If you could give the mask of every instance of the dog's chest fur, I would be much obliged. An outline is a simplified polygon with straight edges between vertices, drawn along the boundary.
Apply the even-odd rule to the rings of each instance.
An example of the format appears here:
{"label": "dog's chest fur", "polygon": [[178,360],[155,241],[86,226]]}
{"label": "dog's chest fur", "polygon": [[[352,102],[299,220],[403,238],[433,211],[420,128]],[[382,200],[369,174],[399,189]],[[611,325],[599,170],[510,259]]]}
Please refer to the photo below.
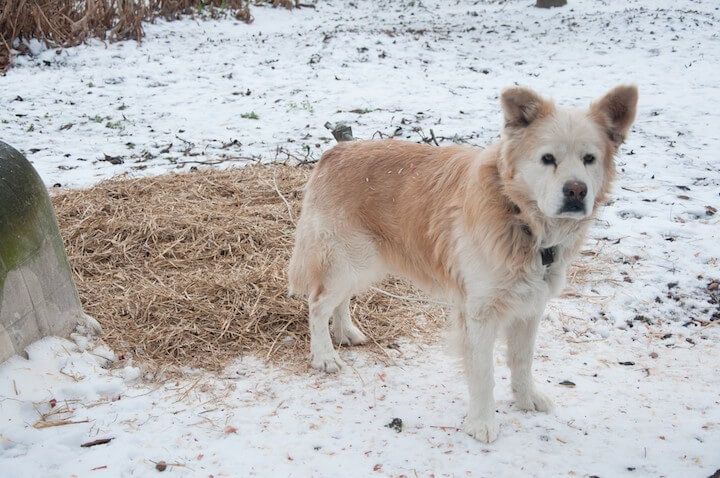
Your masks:
{"label": "dog's chest fur", "polygon": [[[586,227],[584,225],[548,224],[534,234],[526,224],[521,222],[517,225],[526,237],[519,247],[527,248],[526,260],[520,264],[510,264],[502,260],[507,254],[499,254],[495,257],[487,252],[506,247],[517,246],[517,244],[495,244],[495,248],[488,248],[486,244],[460,239],[457,243],[456,261],[462,277],[463,293],[457,303],[465,303],[469,315],[485,315],[489,314],[510,315],[522,320],[534,318],[543,311],[549,298],[561,292],[565,285],[568,262],[572,257],[576,244],[584,239]],[[458,234],[462,238],[478,237],[477,234]]]}

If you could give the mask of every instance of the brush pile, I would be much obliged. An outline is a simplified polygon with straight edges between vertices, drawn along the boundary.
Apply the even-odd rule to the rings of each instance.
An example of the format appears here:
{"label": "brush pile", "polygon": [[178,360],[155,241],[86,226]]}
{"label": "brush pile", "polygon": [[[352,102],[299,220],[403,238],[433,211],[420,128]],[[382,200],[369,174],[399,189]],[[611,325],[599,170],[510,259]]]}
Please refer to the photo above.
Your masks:
{"label": "brush pile", "polygon": [[[52,48],[73,47],[91,38],[112,42],[131,39],[139,41],[144,37],[142,23],[159,18],[172,20],[188,14],[206,14],[213,18],[229,13],[239,20],[248,23],[253,21],[248,0],[1,0],[0,5],[0,74],[12,65],[13,52],[30,53],[25,42],[35,39]],[[269,3],[277,7],[292,8],[300,5],[290,0],[257,1],[253,3]]]}
{"label": "brush pile", "polygon": [[[155,366],[192,366],[218,371],[228,360],[247,354],[289,365],[305,364],[308,354],[307,306],[302,299],[287,297],[286,269],[292,249],[294,225],[287,208],[298,218],[302,191],[311,169],[279,165],[264,165],[224,171],[206,170],[148,178],[106,181],[90,189],[66,191],[52,197],[85,312],[96,318],[104,328],[105,339],[115,352]],[[444,311],[425,303],[397,300],[373,292],[355,299],[350,305],[354,320],[374,343],[365,348],[381,355],[401,336],[417,337],[440,327],[444,321]],[[383,289],[398,295],[417,296],[417,292],[395,279],[381,284]]]}

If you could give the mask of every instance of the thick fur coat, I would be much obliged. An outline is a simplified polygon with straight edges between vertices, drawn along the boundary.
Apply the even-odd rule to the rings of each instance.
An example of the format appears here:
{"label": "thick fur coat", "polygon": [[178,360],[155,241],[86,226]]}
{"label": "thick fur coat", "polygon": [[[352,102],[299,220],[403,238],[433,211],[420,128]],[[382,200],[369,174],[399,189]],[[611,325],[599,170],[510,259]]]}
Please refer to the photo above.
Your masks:
{"label": "thick fur coat", "polygon": [[497,336],[504,335],[508,342],[508,359],[516,403],[521,409],[549,411],[553,402],[536,387],[530,374],[536,331],[548,298],[563,290],[567,268],[586,238],[588,228],[615,175],[614,158],[635,117],[638,90],[633,86],[619,86],[586,109],[560,108],[530,90],[519,88],[506,89],[501,96],[504,118],[501,140],[484,150],[462,146],[435,147],[393,140],[345,142],[324,153],[308,182],[289,270],[290,292],[308,296],[312,366],[332,373],[344,365],[331,342],[331,332],[337,343],[358,344],[367,339],[349,318],[349,299],[388,274],[402,275],[434,295],[441,295],[454,305],[455,341],[463,357],[470,393],[470,404],[465,429],[472,436],[487,443],[496,439],[499,430],[494,415],[493,345]]}

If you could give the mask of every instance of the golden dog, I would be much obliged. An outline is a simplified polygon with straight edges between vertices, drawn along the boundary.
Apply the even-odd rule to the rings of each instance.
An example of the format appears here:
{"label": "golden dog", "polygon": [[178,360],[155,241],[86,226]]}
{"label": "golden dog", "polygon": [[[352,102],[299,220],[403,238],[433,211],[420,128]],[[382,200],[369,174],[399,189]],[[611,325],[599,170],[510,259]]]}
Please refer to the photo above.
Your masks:
{"label": "golden dog", "polygon": [[635,86],[619,86],[586,109],[561,108],[525,88],[509,88],[500,95],[505,120],[500,140],[484,150],[461,146],[435,147],[393,140],[345,142],[324,153],[308,182],[289,270],[290,293],[308,295],[312,366],[332,373],[344,365],[331,341],[330,328],[337,343],[360,344],[367,339],[350,319],[349,299],[389,273],[405,277],[432,294],[441,294],[454,305],[454,334],[468,378],[470,398],[465,430],[476,439],[491,443],[499,434],[494,411],[493,347],[497,335],[503,331],[507,339],[512,388],[520,409],[549,411],[553,402],[534,385],[531,369],[537,327],[548,299],[564,288],[567,268],[586,238],[588,228],[615,175],[614,156],[634,121],[638,94]]}

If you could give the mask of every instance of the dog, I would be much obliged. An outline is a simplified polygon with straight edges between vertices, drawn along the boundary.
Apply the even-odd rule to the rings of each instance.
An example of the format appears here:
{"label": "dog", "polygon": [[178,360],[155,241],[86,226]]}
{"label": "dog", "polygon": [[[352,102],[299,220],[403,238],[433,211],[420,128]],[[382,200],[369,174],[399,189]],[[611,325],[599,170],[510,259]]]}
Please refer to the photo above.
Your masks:
{"label": "dog", "polygon": [[505,333],[514,399],[519,409],[544,412],[552,410],[552,400],[534,384],[531,368],[537,329],[548,299],[564,289],[567,269],[586,239],[588,228],[608,193],[615,174],[614,157],[635,119],[638,93],[634,85],[620,85],[585,109],[560,107],[531,90],[517,86],[503,91],[500,98],[505,121],[498,141],[485,149],[457,146],[439,147],[392,140],[342,142],[324,153],[308,180],[288,272],[290,293],[308,297],[312,367],[332,373],[344,366],[330,338],[341,344],[360,344],[368,340],[350,318],[349,299],[391,273],[406,278],[432,294],[444,296],[451,304],[455,344],[463,358],[470,398],[464,431],[482,442],[494,442],[499,430],[494,411],[493,347],[497,336]]}

